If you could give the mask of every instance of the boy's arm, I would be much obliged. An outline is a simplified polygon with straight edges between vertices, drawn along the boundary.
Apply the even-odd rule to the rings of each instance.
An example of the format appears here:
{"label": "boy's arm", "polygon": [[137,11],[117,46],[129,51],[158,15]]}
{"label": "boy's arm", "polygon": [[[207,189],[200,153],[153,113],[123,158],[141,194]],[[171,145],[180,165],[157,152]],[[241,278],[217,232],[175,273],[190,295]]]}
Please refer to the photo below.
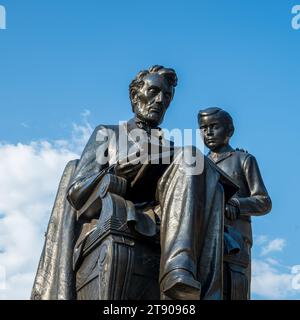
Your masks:
{"label": "boy's arm", "polygon": [[253,215],[255,216],[267,214],[272,209],[272,203],[265,186],[255,157],[249,154],[244,161],[243,166],[245,178],[248,184],[250,195],[249,197],[233,197],[233,201],[237,201],[240,211],[240,215],[244,215],[249,216]]}

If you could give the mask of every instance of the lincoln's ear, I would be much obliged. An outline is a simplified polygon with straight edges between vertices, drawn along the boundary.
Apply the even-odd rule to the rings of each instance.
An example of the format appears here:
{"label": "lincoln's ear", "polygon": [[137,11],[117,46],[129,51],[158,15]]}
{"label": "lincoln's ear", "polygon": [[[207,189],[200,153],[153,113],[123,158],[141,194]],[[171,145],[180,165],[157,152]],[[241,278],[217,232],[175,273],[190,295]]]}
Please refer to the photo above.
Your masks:
{"label": "lincoln's ear", "polygon": [[136,104],[138,100],[138,96],[136,91],[134,92],[132,92],[131,99],[133,104]]}

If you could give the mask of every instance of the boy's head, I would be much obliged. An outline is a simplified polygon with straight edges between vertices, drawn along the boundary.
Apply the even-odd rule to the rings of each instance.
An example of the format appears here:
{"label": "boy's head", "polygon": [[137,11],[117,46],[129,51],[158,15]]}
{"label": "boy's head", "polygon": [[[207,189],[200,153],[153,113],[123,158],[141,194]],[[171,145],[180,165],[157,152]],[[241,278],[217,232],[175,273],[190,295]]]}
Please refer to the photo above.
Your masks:
{"label": "boy's head", "polygon": [[198,114],[198,121],[203,137],[205,145],[212,151],[217,152],[223,147],[228,145],[231,138],[234,132],[234,127],[232,117],[225,111],[219,108],[216,107],[212,108],[208,108],[204,110],[200,110]]}

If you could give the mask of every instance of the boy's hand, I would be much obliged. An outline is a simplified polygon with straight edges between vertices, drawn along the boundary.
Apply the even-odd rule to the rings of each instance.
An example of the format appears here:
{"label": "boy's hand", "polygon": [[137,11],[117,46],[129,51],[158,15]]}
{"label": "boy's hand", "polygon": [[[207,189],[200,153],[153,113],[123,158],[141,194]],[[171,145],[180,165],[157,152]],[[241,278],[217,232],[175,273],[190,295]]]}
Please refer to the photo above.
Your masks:
{"label": "boy's hand", "polygon": [[226,205],[225,214],[226,218],[232,221],[234,221],[238,219],[240,212],[238,207],[233,205],[229,203],[229,204]]}

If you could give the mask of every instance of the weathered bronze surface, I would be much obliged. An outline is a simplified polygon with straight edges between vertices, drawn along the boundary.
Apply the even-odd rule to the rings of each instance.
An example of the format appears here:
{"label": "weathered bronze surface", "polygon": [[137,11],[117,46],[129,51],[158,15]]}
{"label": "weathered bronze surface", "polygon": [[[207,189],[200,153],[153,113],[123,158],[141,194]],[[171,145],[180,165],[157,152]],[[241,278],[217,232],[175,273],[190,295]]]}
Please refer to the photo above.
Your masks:
{"label": "weathered bronze surface", "polygon": [[[71,162],[67,165],[60,185],[46,236],[44,248],[32,292],[32,299],[222,299],[223,291],[223,276],[224,204],[238,189],[231,179],[206,158],[195,147],[176,147],[161,138],[159,127],[173,98],[177,81],[176,71],[159,66],[154,66],[148,70],[140,72],[130,85],[130,96],[134,117],[122,126],[110,125],[99,125],[94,131],[83,152],[80,160]],[[127,159],[133,149],[135,153],[142,153],[145,145],[153,146],[154,142],[150,136],[152,129],[157,129],[158,149],[157,156],[158,162],[134,163]],[[196,174],[190,174],[194,166],[183,159],[195,156],[203,162],[203,170]],[[133,133],[138,127],[146,135],[146,141],[137,141]],[[167,145],[169,150],[170,163],[164,163],[164,149]],[[228,243],[232,244],[234,253],[234,241],[228,236]],[[125,155],[120,145],[126,144]],[[232,249],[227,245],[228,253]]]}
{"label": "weathered bronze surface", "polygon": [[199,112],[198,117],[200,129],[202,130],[205,144],[210,150],[208,157],[220,168],[234,180],[239,187],[238,192],[230,199],[226,205],[225,216],[225,228],[229,226],[242,235],[238,241],[241,248],[240,253],[225,260],[224,268],[225,290],[224,298],[229,300],[242,299],[250,299],[251,269],[251,255],[252,239],[251,216],[257,216],[267,214],[271,209],[272,203],[265,186],[255,157],[246,151],[232,148],[229,143],[234,131],[233,121],[230,115],[225,111],[219,108],[208,108]]}

